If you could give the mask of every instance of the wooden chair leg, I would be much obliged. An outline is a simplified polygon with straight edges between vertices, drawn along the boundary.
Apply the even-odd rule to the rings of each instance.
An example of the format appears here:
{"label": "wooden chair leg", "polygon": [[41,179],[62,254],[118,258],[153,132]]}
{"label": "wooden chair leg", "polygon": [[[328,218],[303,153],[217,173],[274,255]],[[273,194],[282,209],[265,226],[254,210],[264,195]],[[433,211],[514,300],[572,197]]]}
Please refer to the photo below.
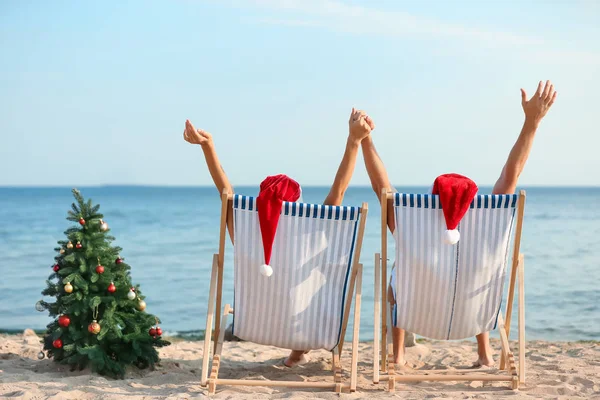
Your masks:
{"label": "wooden chair leg", "polygon": [[395,390],[395,365],[393,361],[394,357],[393,356],[393,352],[388,352],[388,363],[387,367],[388,371],[388,388],[390,392],[394,392]]}
{"label": "wooden chair leg", "polygon": [[335,385],[334,390],[337,393],[341,393],[342,387],[342,373],[340,361],[340,357],[337,346],[332,352],[332,364],[333,376]]}
{"label": "wooden chair leg", "polygon": [[359,263],[357,274],[355,289],[355,300],[353,326],[353,339],[352,348],[351,367],[350,392],[355,392],[357,387],[358,352],[359,340],[360,316],[361,307],[362,285],[362,279],[363,265]]}
{"label": "wooden chair leg", "polygon": [[[510,333],[512,318],[512,312],[514,297],[514,292],[517,275],[517,271],[521,260],[520,248],[523,222],[524,211],[526,196],[525,190],[520,190],[519,194],[517,212],[516,225],[514,239],[514,247],[512,257],[512,264],[508,290],[507,303],[505,319],[505,330],[507,337],[510,337]],[[504,357],[501,357],[500,366],[501,370],[506,368],[506,361]]]}
{"label": "wooden chair leg", "polygon": [[500,334],[501,344],[501,354],[504,361],[505,359],[505,364],[501,370],[505,370],[510,371],[510,367],[509,358],[511,353],[508,338],[505,327],[504,322],[502,315],[498,315],[498,330]]}
{"label": "wooden chair leg", "polygon": [[216,340],[215,353],[213,357],[212,368],[210,377],[208,381],[209,383],[209,394],[214,394],[216,390],[216,380],[218,379],[218,375],[220,367],[221,359],[221,354],[223,345],[225,329],[227,322],[227,318],[230,313],[231,308],[229,304],[226,304],[222,318],[221,323],[221,327],[218,339]]}
{"label": "wooden chair leg", "polygon": [[517,371],[515,362],[514,355],[513,353],[509,353],[508,358],[508,368],[507,368],[511,376],[512,376],[511,387],[514,390],[518,389],[519,385],[519,379]]}
{"label": "wooden chair leg", "polygon": [[387,223],[388,201],[388,190],[383,188],[380,194],[381,218],[381,254],[380,258],[381,262],[381,305],[382,309],[381,322],[381,365],[381,371],[384,372],[387,368],[386,337],[390,329],[387,323],[388,320],[386,316],[387,314],[387,281],[388,277],[387,273],[387,259],[388,255],[387,248],[387,234],[388,230]]}
{"label": "wooden chair leg", "polygon": [[349,318],[351,306],[352,306],[353,293],[354,293],[359,263],[353,270],[350,279],[348,290],[348,295],[343,316],[341,332],[340,339],[338,346],[338,351],[341,355],[345,339],[345,335]]}
{"label": "wooden chair leg", "polygon": [[525,310],[524,273],[524,255],[520,254],[519,263],[518,279],[519,283],[518,312],[518,319],[519,339],[518,337],[519,345],[519,383],[525,383],[526,376],[525,355],[526,354],[525,347]]}
{"label": "wooden chair leg", "polygon": [[380,375],[380,356],[381,352],[380,345],[380,332],[381,322],[380,318],[381,306],[381,296],[380,292],[381,288],[380,278],[381,270],[380,272],[381,264],[380,253],[375,253],[374,274],[375,278],[374,289],[374,334],[373,353],[374,351],[373,360],[373,383],[379,383]]}
{"label": "wooden chair leg", "polygon": [[[215,335],[215,340],[219,336],[221,311],[222,299],[222,293],[224,269],[224,260],[227,225],[228,216],[232,215],[229,213],[231,201],[229,200],[233,193],[228,193],[227,189],[223,189],[221,196],[221,213],[220,226],[219,241],[218,264],[217,285],[216,312]],[[216,351],[216,342],[215,344],[215,353]]]}
{"label": "wooden chair leg", "polygon": [[216,351],[216,340],[220,333],[220,329],[221,325],[220,323],[222,298],[223,276],[223,269],[222,265],[218,265],[217,272],[217,287],[216,300],[215,313],[216,317],[215,326],[215,333],[214,331],[215,339],[215,353]]}
{"label": "wooden chair leg", "polygon": [[387,332],[386,334],[387,358],[388,388],[390,392],[394,392],[396,383],[395,378],[395,368],[393,346],[393,332],[392,334],[393,325],[391,311],[387,310],[387,303],[386,306],[386,310]]}
{"label": "wooden chair leg", "polygon": [[201,386],[206,387],[207,385],[210,354],[210,347],[213,329],[214,307],[216,286],[218,262],[218,256],[216,253],[213,257],[213,263],[210,284],[206,325],[203,352],[203,357],[201,377]]}

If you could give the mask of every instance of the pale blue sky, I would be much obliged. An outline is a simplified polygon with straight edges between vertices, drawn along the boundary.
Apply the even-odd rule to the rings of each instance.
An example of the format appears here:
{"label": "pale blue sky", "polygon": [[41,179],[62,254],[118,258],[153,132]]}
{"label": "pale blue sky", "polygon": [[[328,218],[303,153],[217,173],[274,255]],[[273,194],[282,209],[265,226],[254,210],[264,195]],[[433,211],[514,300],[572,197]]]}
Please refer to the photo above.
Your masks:
{"label": "pale blue sky", "polygon": [[[439,173],[456,172],[467,174],[481,185],[494,183],[522,124],[519,89],[522,85],[531,94],[540,79],[552,79],[560,95],[541,127],[521,183],[547,185],[600,185],[598,109],[600,105],[600,2],[591,1],[438,1],[344,0],[152,1],[0,1],[0,185],[95,185],[100,184],[203,185],[211,183],[200,149],[183,142],[182,133],[185,118],[213,133],[223,166],[234,184],[257,184],[265,175],[284,172],[305,184],[330,184],[344,149],[350,107],[364,108],[377,122],[374,139],[394,184],[430,184]],[[363,185],[369,182],[360,158],[352,184]]]}

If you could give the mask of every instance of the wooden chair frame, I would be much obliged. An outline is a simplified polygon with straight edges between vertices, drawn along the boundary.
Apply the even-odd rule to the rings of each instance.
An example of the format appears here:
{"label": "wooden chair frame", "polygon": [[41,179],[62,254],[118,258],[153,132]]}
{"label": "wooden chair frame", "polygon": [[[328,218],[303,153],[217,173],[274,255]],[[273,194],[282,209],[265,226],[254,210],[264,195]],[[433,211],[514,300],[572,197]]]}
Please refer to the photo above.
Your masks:
{"label": "wooden chair frame", "polygon": [[[204,344],[201,379],[201,386],[207,387],[210,395],[214,394],[218,385],[265,386],[282,387],[332,389],[338,393],[344,391],[355,392],[357,385],[357,372],[359,333],[363,266],[359,263],[368,209],[367,203],[362,204],[361,213],[347,296],[339,344],[332,351],[332,382],[309,382],[287,381],[231,379],[220,379],[218,375],[221,362],[221,356],[228,315],[234,313],[233,308],[228,304],[221,310],[224,258],[228,212],[232,212],[233,194],[223,190],[222,197],[219,245],[219,252],[213,255],[213,259]],[[353,298],[355,303],[353,321],[353,334],[351,359],[350,382],[343,382],[342,375],[342,369],[340,359]],[[211,344],[214,340],[214,345],[211,365],[209,370]]]}
{"label": "wooden chair frame", "polygon": [[[511,271],[508,289],[508,295],[505,318],[500,314],[498,318],[498,327],[501,339],[501,351],[500,370],[506,372],[500,375],[453,372],[449,374],[442,371],[427,371],[421,374],[396,374],[394,370],[391,324],[391,317],[387,303],[388,276],[387,265],[388,258],[387,247],[387,220],[388,202],[393,200],[393,193],[383,189],[380,200],[381,206],[381,253],[375,253],[375,271],[374,342],[373,383],[387,380],[389,391],[395,391],[395,382],[424,381],[504,381],[509,382],[512,389],[518,389],[519,385],[525,382],[525,312],[524,289],[524,256],[520,251],[523,219],[526,196],[526,192],[522,189],[519,193]],[[518,351],[519,357],[517,369],[513,352],[511,351],[509,341],[516,281],[518,284]]]}

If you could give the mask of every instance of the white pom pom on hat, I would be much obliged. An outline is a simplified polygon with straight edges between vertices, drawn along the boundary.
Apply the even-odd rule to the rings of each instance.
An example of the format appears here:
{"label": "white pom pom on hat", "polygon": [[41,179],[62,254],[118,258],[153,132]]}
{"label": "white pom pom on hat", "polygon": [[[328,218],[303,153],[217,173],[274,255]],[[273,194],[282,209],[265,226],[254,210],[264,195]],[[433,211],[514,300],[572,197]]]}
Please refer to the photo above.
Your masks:
{"label": "white pom pom on hat", "polygon": [[444,243],[453,245],[457,243],[459,241],[460,237],[460,232],[456,229],[452,229],[454,230],[446,230],[444,233],[444,237],[443,239]]}
{"label": "white pom pom on hat", "polygon": [[269,277],[273,274],[273,270],[271,266],[267,264],[263,264],[260,268],[260,272],[263,276],[268,277]]}

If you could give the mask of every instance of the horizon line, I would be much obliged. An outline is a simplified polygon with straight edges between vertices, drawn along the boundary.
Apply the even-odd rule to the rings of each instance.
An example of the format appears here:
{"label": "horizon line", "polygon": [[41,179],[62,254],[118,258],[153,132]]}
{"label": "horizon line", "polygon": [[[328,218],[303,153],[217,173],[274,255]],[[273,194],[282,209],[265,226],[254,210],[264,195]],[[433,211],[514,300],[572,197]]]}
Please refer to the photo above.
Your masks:
{"label": "horizon line", "polygon": [[[176,189],[185,188],[207,188],[214,189],[215,185],[193,185],[145,184],[94,184],[90,185],[0,185],[0,189],[62,189],[85,188],[123,188],[127,187],[146,188],[172,188]],[[600,184],[570,185],[566,184],[550,185],[544,184],[526,184],[517,186],[520,188],[600,188]],[[393,185],[391,186],[400,187],[430,187],[432,184],[413,184]],[[321,184],[301,185],[306,188],[330,188],[332,185]],[[247,188],[251,188],[258,187],[258,184],[239,184],[234,187]],[[349,185],[349,188],[371,188],[371,184],[363,184],[361,185]],[[493,187],[495,184],[483,184],[478,187]]]}

